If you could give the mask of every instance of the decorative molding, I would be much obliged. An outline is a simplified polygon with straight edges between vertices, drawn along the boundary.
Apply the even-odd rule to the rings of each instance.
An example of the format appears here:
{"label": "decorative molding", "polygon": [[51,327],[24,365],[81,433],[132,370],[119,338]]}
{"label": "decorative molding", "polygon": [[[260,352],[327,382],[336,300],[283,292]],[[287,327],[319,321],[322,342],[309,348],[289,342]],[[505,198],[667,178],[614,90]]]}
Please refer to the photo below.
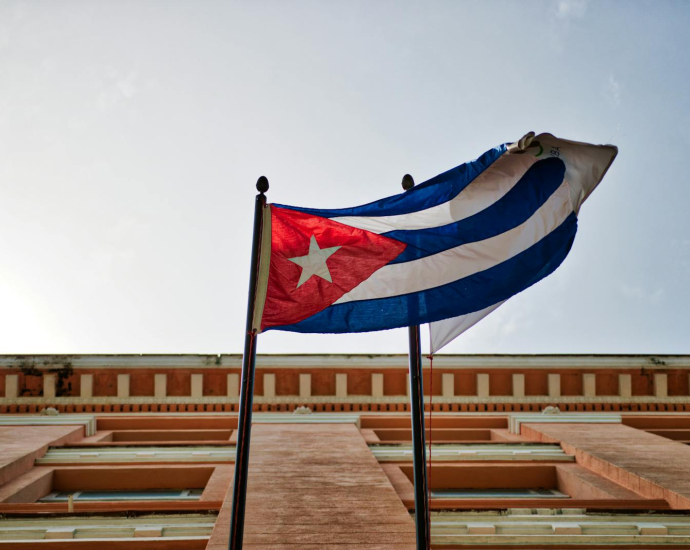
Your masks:
{"label": "decorative molding", "polygon": [[358,428],[360,425],[360,415],[356,414],[330,413],[289,414],[283,413],[254,413],[252,416],[252,424],[355,424]]}
{"label": "decorative molding", "polygon": [[[432,453],[427,452],[427,460],[431,459],[434,462],[463,461],[544,461],[575,462],[575,457],[571,455],[566,455],[560,445],[511,443],[503,444],[454,444],[432,445]],[[370,446],[371,451],[380,462],[405,462],[413,460],[413,450],[411,445],[381,445],[377,444]]]}
{"label": "decorative molding", "polygon": [[690,519],[687,515],[639,514],[614,515],[590,514],[578,509],[552,509],[528,510],[512,509],[507,514],[496,512],[474,512],[470,514],[461,512],[431,512],[432,544],[439,545],[501,544],[509,539],[511,545],[552,545],[557,548],[573,545],[593,546],[612,545],[628,548],[640,545],[690,544]]}
{"label": "decorative molding", "polygon": [[28,549],[29,541],[48,539],[71,539],[75,538],[94,540],[94,544],[103,539],[117,539],[124,542],[141,542],[141,537],[145,537],[152,541],[157,539],[172,540],[208,540],[215,525],[217,514],[196,515],[159,515],[144,517],[103,517],[93,516],[37,517],[17,519],[4,518],[0,525],[0,543],[17,542],[26,542]]}
{"label": "decorative molding", "polygon": [[516,434],[520,434],[520,424],[525,423],[543,424],[550,423],[562,424],[571,423],[583,424],[622,423],[622,418],[620,414],[612,413],[556,413],[550,414],[542,412],[543,413],[521,413],[509,415],[509,428],[511,433]]}
{"label": "decorative molding", "polygon": [[[617,405],[624,404],[690,404],[690,396],[670,396],[666,397],[644,396],[621,397],[617,396],[598,396],[594,397],[572,396],[551,397],[547,396],[527,396],[523,397],[503,396],[480,397],[476,396],[457,396],[451,397],[433,396],[433,405],[442,405],[465,404],[469,405],[502,404],[536,404],[557,405],[566,404],[570,405],[585,404]],[[239,404],[239,397],[211,396],[196,397],[186,396],[165,397],[139,396],[126,398],[110,397],[75,397],[48,398],[42,397],[0,398],[0,406],[29,405],[45,406],[60,405],[153,405],[190,404],[201,405],[224,404]],[[408,404],[410,399],[406,396],[392,396],[374,397],[365,395],[331,396],[312,396],[308,397],[292,396],[279,396],[271,397],[255,396],[253,402],[258,405],[265,404],[279,405],[284,404],[297,404],[301,405],[318,404]],[[424,401],[429,402],[428,395]]]}
{"label": "decorative molding", "polygon": [[43,457],[36,459],[36,465],[79,464],[120,463],[175,463],[179,462],[188,463],[203,463],[234,462],[235,456],[235,446],[209,446],[163,447],[159,446],[143,447],[102,447],[90,448],[58,447],[51,447]]}
{"label": "decorative molding", "polygon": [[5,426],[39,426],[62,425],[79,425],[84,426],[85,432],[85,436],[88,437],[96,434],[96,417],[91,415],[62,414],[55,416],[9,415],[0,415],[0,425]]}
{"label": "decorative molding", "polygon": [[[433,368],[442,369],[470,368],[475,369],[607,369],[690,369],[690,355],[435,355]],[[75,369],[218,369],[241,369],[242,354],[199,355],[148,355],[0,355],[0,367],[19,368],[30,365],[40,369],[48,369],[68,364]],[[408,355],[376,355],[282,354],[278,355],[258,355],[256,368],[285,368],[294,369],[331,368],[408,369]],[[424,366],[428,366],[428,358],[423,357]]]}

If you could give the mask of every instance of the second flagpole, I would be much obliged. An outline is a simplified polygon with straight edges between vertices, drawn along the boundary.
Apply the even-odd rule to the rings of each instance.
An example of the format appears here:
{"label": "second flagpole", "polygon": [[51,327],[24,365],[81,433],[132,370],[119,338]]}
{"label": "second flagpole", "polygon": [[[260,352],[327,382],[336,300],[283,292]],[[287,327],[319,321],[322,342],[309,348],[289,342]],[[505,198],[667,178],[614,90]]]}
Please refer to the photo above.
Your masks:
{"label": "second flagpole", "polygon": [[268,179],[261,175],[255,186],[259,192],[255,200],[255,209],[247,312],[245,342],[242,366],[238,425],[231,519],[229,542],[229,550],[242,550],[247,485],[253,401],[257,335],[253,325],[261,250],[261,242],[264,210],[266,206],[266,193],[269,187]]}
{"label": "second flagpole", "polygon": [[[419,325],[408,326],[409,336],[409,361],[411,420],[413,451],[413,459],[416,535],[417,550],[430,550],[430,521],[426,466],[426,447],[424,413],[424,401],[420,327]],[[414,187],[414,179],[407,173],[402,179],[402,186],[405,192]]]}

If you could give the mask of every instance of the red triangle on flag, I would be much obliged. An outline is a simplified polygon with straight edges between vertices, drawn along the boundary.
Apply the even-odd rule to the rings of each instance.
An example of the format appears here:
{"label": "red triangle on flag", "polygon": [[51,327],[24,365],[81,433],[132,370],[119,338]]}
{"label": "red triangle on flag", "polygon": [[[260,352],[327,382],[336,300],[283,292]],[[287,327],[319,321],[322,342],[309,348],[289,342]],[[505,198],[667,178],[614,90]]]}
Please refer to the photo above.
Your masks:
{"label": "red triangle on flag", "polygon": [[271,205],[270,210],[271,214],[271,255],[267,291],[261,324],[261,329],[297,323],[325,309],[399,255],[407,247],[404,243],[378,234],[346,225],[321,217]]}

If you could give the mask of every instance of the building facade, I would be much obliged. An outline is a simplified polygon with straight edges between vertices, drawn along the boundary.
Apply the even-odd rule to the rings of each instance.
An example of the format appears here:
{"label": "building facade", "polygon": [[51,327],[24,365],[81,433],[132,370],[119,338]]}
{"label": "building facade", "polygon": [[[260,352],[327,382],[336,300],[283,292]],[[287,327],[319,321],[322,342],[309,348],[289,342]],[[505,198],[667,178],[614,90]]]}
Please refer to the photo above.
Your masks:
{"label": "building facade", "polygon": [[[480,356],[443,356],[425,365],[432,545],[435,549],[468,548],[689,548],[690,544],[690,356]],[[236,355],[83,355],[79,356],[0,356],[0,548],[89,549],[227,549],[241,357]],[[332,355],[258,356],[245,528],[245,546],[254,550],[327,548],[415,549],[412,456],[406,356]]]}

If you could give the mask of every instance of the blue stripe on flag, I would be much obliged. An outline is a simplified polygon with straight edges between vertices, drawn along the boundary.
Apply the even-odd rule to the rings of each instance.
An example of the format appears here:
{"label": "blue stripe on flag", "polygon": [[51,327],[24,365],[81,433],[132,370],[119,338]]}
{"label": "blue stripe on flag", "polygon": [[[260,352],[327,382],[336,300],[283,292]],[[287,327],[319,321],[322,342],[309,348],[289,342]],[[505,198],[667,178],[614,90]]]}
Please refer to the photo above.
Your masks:
{"label": "blue stripe on flag", "polygon": [[418,185],[409,191],[357,207],[338,209],[320,209],[306,208],[275,204],[276,207],[285,208],[327,218],[343,216],[388,216],[405,214],[422,210],[444,203],[453,198],[495,161],[507,150],[506,145],[502,145],[486,152],[476,160],[463,164]]}
{"label": "blue stripe on flag", "polygon": [[571,248],[577,229],[577,217],[573,212],[561,225],[541,240],[523,252],[497,266],[442,286],[415,293],[399,296],[333,305],[318,313],[296,324],[273,327],[269,329],[309,333],[335,333],[376,331],[400,327],[401,320],[405,320],[406,325],[422,324],[475,312],[507,299],[529,287],[550,274],[562,263]]}
{"label": "blue stripe on flag", "polygon": [[565,164],[559,158],[549,158],[536,162],[509,192],[496,202],[482,211],[458,222],[439,227],[419,230],[398,230],[389,232],[384,235],[408,244],[407,248],[390,264],[406,262],[424,257],[468,243],[483,240],[505,232],[521,224],[531,217],[546,201],[561,184],[565,174]]}

